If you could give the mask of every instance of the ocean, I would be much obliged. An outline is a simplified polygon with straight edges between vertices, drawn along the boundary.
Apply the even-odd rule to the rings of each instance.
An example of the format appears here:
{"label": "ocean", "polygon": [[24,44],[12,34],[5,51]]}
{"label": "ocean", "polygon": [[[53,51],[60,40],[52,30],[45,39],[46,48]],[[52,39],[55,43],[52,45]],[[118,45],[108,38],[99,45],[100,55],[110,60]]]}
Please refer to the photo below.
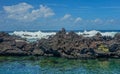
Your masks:
{"label": "ocean", "polygon": [[[28,31],[5,31],[11,35],[16,35],[26,39],[28,41],[32,42],[42,38],[48,38],[50,36],[54,35],[59,31],[57,30],[43,30],[39,31],[33,30],[35,31],[31,30],[26,30]],[[120,30],[74,30],[75,33],[79,35],[82,35],[86,37],[91,37],[98,33],[98,32],[101,33],[102,36],[109,36],[114,37],[115,34],[120,32]],[[71,31],[69,30],[67,30],[67,33]]]}
{"label": "ocean", "polygon": [[[76,59],[69,59],[54,57],[42,57],[26,56],[22,57],[18,56],[14,57],[6,56],[0,56],[0,74],[120,74],[120,59],[102,59],[88,59],[84,60]],[[47,38],[52,35],[55,35],[57,31],[5,31],[7,32],[11,35],[15,35],[19,36],[23,38],[26,38],[27,40],[32,42],[42,38]],[[91,37],[95,35],[97,32],[101,33],[101,35],[105,36],[109,36],[114,37],[115,34],[119,32],[120,32],[120,30],[103,30],[99,31],[95,30],[86,31],[80,30],[82,31],[78,30],[74,32],[79,35],[83,35],[87,37]],[[68,30],[67,33],[69,32]]]}

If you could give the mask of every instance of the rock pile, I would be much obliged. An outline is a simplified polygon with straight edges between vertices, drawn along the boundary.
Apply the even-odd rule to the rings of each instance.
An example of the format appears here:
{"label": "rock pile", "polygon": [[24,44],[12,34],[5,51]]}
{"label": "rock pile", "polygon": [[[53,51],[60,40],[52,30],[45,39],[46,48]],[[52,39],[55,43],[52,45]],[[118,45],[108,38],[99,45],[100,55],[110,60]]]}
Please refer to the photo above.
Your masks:
{"label": "rock pile", "polygon": [[67,34],[64,28],[62,30],[56,33],[56,35],[52,36],[47,39],[42,39],[38,41],[35,43],[29,43],[25,41],[25,40],[21,38],[16,36],[12,36],[6,33],[2,32],[0,34],[0,55],[12,55],[16,56],[17,55],[21,56],[28,55],[45,56],[66,57],[64,58],[97,58],[112,57],[119,58],[120,56],[120,33],[117,33],[113,38],[108,36],[103,36],[99,33],[92,37],[83,37],[82,35],[78,35],[72,31],[68,33]]}

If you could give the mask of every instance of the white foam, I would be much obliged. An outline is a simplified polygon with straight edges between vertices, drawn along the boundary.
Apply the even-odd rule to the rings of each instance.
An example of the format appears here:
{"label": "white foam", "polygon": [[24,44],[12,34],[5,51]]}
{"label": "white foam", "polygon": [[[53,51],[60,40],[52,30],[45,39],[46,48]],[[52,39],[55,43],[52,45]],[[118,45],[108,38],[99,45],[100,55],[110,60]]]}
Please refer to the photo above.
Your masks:
{"label": "white foam", "polygon": [[102,36],[109,36],[114,37],[117,32],[102,32],[102,34],[101,32]]}
{"label": "white foam", "polygon": [[84,32],[77,32],[78,35],[83,35],[85,37],[90,37],[94,36],[98,33],[99,33],[103,36],[109,36],[114,37],[114,35],[118,32],[102,32],[94,30],[88,31],[85,30]]}
{"label": "white foam", "polygon": [[53,32],[43,32],[39,31],[35,32],[21,31],[15,31],[11,34],[19,36],[23,38],[32,39],[36,39],[47,38],[52,35],[55,35],[57,33]]}
{"label": "white foam", "polygon": [[[32,40],[30,41],[35,40],[43,38],[46,38],[46,40],[49,36],[54,35],[57,33],[55,32],[43,32],[39,31],[35,32],[21,31],[13,31],[15,32],[11,33],[11,35],[15,35],[19,36],[23,38],[26,38],[28,40]],[[75,32],[79,35],[83,35],[85,37],[91,37],[97,34],[98,32],[101,33],[102,36],[109,36],[114,37],[114,35],[118,32],[102,32],[94,30],[88,31],[85,30],[84,32]]]}
{"label": "white foam", "polygon": [[86,37],[91,37],[98,33],[99,31],[94,30],[90,31],[86,31],[86,30],[83,32],[79,32],[76,34],[81,35],[82,35]]}

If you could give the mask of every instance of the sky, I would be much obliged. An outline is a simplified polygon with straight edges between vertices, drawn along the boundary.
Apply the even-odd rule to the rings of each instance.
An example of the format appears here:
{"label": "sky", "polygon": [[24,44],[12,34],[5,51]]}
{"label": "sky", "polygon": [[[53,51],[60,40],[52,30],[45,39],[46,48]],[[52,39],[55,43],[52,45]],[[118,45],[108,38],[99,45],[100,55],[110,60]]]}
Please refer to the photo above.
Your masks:
{"label": "sky", "polygon": [[0,31],[5,31],[24,30],[58,30],[62,28],[66,28],[68,30],[120,30],[120,0],[0,0]]}

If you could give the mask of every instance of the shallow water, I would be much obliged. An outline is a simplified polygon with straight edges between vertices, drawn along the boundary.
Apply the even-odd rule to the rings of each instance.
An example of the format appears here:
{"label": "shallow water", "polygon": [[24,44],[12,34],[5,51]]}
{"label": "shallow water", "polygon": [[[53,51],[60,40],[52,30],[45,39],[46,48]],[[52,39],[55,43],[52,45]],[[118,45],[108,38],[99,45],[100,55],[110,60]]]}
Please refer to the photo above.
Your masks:
{"label": "shallow water", "polygon": [[75,60],[75,59],[73,60],[61,58],[49,57],[5,57],[1,56],[0,59],[0,74],[120,74],[120,59],[97,59],[91,60],[93,59],[85,60]]}

